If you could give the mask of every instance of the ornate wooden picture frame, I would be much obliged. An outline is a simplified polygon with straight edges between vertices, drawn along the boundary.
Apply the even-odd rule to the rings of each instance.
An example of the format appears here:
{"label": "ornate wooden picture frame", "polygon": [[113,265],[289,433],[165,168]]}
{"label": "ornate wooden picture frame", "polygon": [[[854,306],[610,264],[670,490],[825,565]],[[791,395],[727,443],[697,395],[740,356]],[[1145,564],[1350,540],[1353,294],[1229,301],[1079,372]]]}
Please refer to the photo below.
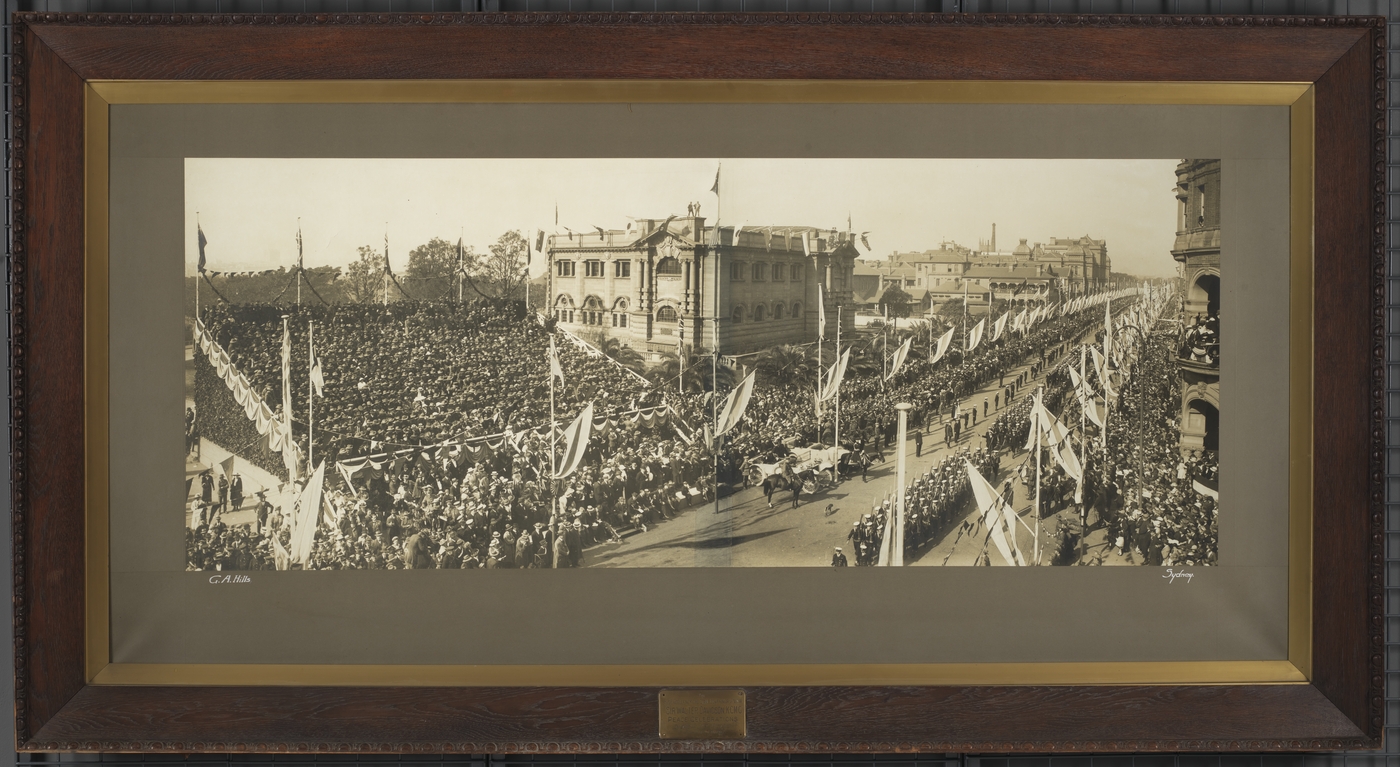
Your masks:
{"label": "ornate wooden picture frame", "polygon": [[[1382,579],[1385,29],[1381,18],[763,14],[591,14],[175,15],[18,14],[14,28],[14,255],[12,266],[12,392],[17,734],[20,750],[392,752],[1044,752],[1328,750],[1378,747],[1383,726]],[[1311,221],[1308,268],[1294,273],[1293,300],[1312,305],[1312,321],[1290,329],[1309,339],[1314,354],[1292,368],[1313,397],[1291,411],[1295,434],[1309,435],[1293,468],[1312,514],[1292,519],[1290,587],[1289,671],[1270,683],[1219,676],[1208,682],[1117,683],[1086,668],[1017,678],[1013,668],[994,680],[970,670],[965,681],[889,668],[827,682],[810,673],[685,670],[648,684],[646,674],[563,675],[554,687],[548,671],[471,686],[359,684],[311,673],[281,684],[199,683],[108,675],[105,574],[105,516],[105,463],[93,461],[94,415],[107,407],[94,393],[94,371],[105,370],[106,338],[93,338],[85,318],[106,308],[105,284],[85,279],[94,242],[105,239],[106,215],[87,204],[94,185],[107,180],[92,158],[94,88],[115,83],[320,82],[329,90],[371,82],[421,90],[446,81],[942,82],[1015,85],[1031,103],[1045,90],[1069,84],[1286,84],[1298,90],[1311,180],[1292,201],[1294,216]],[[657,721],[661,687],[741,687],[742,735],[710,737],[702,727],[664,738]]]}

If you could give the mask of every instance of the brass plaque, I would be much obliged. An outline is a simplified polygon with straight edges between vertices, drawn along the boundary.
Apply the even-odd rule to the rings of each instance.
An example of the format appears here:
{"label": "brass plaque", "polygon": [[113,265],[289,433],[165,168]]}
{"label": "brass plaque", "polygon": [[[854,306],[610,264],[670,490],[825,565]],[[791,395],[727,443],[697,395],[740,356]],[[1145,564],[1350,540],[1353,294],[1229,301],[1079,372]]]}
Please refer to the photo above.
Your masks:
{"label": "brass plaque", "polygon": [[658,696],[659,719],[659,737],[666,739],[741,739],[746,737],[746,718],[745,695],[744,690],[662,690]]}

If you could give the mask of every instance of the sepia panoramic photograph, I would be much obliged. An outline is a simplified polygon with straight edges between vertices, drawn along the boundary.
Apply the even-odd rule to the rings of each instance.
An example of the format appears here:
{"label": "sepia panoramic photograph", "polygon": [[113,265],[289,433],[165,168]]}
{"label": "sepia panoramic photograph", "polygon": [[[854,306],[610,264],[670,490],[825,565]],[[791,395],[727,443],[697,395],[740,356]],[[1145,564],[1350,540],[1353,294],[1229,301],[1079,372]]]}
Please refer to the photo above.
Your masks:
{"label": "sepia panoramic photograph", "polygon": [[185,525],[187,570],[569,569],[582,567],[1207,566],[1217,563],[1221,161],[1212,159],[306,159],[188,158],[185,162]]}

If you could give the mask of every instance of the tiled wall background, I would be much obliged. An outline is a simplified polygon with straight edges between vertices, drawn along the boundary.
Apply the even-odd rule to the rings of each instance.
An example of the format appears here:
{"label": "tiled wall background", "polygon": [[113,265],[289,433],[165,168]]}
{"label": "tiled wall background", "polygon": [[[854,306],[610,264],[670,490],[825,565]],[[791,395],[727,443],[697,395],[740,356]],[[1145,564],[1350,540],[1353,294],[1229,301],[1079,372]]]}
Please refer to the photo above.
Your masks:
{"label": "tiled wall background", "polygon": [[[115,767],[175,767],[535,767],[911,767],[1400,767],[1400,216],[1400,19],[1400,0],[4,0],[3,65],[6,264],[10,254],[9,184],[10,174],[10,18],[15,11],[198,13],[565,11],[839,11],[978,13],[1102,13],[1230,15],[1387,15],[1390,56],[1388,183],[1391,200],[1389,208],[1388,382],[1387,571],[1387,684],[1386,745],[1382,751],[1307,755],[1161,755],[992,758],[972,754],[868,756],[728,756],[722,755],[603,757],[492,756],[446,757],[247,755],[160,756],[69,754],[11,755],[17,767],[46,763],[98,763]],[[9,546],[0,546],[0,594],[9,592],[11,575]],[[14,741],[12,717],[0,717],[0,760]],[[0,496],[0,528],[9,534],[9,487]],[[0,672],[0,699],[13,699],[13,676]],[[8,457],[9,428],[0,431],[0,445]],[[5,359],[9,360],[7,331]]]}

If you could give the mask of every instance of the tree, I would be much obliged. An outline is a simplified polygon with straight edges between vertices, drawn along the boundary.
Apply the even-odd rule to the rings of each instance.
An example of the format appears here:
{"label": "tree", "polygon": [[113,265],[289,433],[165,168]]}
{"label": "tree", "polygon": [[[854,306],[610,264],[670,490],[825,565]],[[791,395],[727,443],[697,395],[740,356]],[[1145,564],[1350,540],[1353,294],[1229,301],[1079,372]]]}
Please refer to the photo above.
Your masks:
{"label": "tree", "polygon": [[640,373],[644,367],[644,359],[636,350],[622,343],[616,338],[603,338],[599,347],[603,354],[625,368]]}
{"label": "tree", "polygon": [[907,318],[910,314],[912,297],[897,284],[891,284],[884,292],[879,303],[882,309],[887,307],[889,315],[895,318]]}
{"label": "tree", "polygon": [[493,245],[489,246],[490,253],[485,259],[477,276],[485,289],[478,291],[502,299],[512,299],[523,298],[524,281],[529,278],[526,260],[527,242],[518,230],[505,232]]}
{"label": "tree", "polygon": [[761,353],[755,360],[755,365],[761,376],[768,382],[783,383],[794,380],[805,383],[810,379],[814,379],[816,367],[811,355],[801,347],[785,344],[772,347]]}
{"label": "tree", "polygon": [[[425,244],[411,250],[407,267],[401,278],[405,289],[418,298],[438,299],[447,294],[456,299],[456,280],[458,253],[457,244],[435,237]],[[475,264],[478,257],[471,248],[464,248],[464,261],[470,270]]]}
{"label": "tree", "polygon": [[383,272],[385,263],[383,255],[371,246],[360,246],[358,250],[358,259],[348,265],[341,280],[343,292],[349,301],[362,304],[376,302],[382,300],[384,291]]}

